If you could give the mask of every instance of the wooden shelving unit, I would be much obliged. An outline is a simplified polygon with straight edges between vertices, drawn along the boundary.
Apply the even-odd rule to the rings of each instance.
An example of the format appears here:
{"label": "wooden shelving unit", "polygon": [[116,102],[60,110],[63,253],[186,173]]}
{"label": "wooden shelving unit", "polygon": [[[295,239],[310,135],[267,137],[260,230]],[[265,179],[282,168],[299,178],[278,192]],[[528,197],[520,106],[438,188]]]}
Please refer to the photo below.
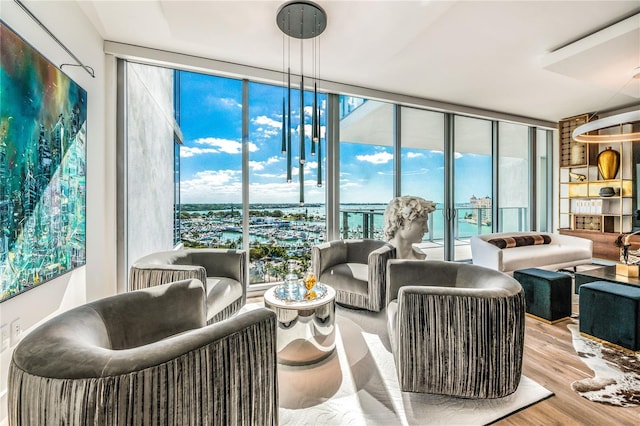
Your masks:
{"label": "wooden shelving unit", "polygon": [[[588,122],[590,118],[588,114],[581,115],[561,120],[558,125],[560,142],[560,167],[578,167],[588,165],[589,155],[588,145],[576,142],[571,136],[572,132],[579,126]],[[593,154],[592,149],[590,154]]]}
{"label": "wooden shelving unit", "polygon": [[[574,141],[571,136],[573,129],[589,121],[589,116],[586,114],[559,121],[560,152],[560,233],[570,234],[592,235],[594,241],[605,239],[609,241],[620,233],[631,232],[633,223],[633,148],[630,142],[614,143],[584,144]],[[614,179],[603,179],[598,169],[597,159],[600,152],[604,151],[608,146],[620,153],[620,166]],[[600,192],[603,187],[614,188],[615,194],[609,197],[601,196]],[[609,236],[597,236],[603,233],[613,234]]]}

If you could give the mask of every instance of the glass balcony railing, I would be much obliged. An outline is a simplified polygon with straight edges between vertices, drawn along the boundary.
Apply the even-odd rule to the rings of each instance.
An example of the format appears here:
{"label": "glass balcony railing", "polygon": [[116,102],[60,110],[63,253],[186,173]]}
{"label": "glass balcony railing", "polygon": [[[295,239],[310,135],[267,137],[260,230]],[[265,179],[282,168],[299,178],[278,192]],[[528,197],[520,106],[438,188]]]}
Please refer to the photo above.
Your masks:
{"label": "glass balcony railing", "polygon": [[384,240],[384,220],[383,222],[384,209],[346,209],[340,211],[341,219],[340,236],[344,239],[357,239],[362,238]]}
{"label": "glass balcony railing", "polygon": [[[357,238],[384,239],[384,223],[383,219],[384,209],[345,209],[340,211],[341,219],[340,235],[344,239]],[[492,233],[492,208],[460,207],[455,209],[454,234],[454,239],[467,239],[474,235]],[[501,230],[519,232],[528,230],[527,221],[529,209],[525,207],[499,208]],[[424,242],[441,242],[444,238],[444,218],[443,209],[439,208],[429,215],[428,230],[423,239]]]}

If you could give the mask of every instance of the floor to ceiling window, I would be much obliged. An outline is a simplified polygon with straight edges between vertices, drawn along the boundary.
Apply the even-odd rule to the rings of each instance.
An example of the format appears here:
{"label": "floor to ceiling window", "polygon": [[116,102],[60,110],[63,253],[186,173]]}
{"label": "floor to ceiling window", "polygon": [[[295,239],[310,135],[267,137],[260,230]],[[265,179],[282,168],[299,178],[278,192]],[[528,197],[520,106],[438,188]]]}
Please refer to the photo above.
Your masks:
{"label": "floor to ceiling window", "polygon": [[365,238],[384,239],[383,230],[383,212],[388,202],[393,198],[394,172],[393,133],[394,123],[393,104],[347,96],[340,96],[340,162],[340,234],[342,238]]}
{"label": "floor to ceiling window", "polygon": [[[249,216],[251,272],[251,283],[282,281],[287,272],[287,259],[296,259],[299,274],[306,270],[311,256],[311,246],[324,241],[326,232],[324,173],[324,160],[326,149],[323,137],[312,145],[312,132],[313,92],[305,92],[304,109],[300,110],[300,90],[291,90],[291,144],[283,146],[282,133],[283,113],[282,100],[285,95],[283,89],[276,86],[250,82],[248,99],[249,109]],[[326,95],[320,94],[318,100],[321,113],[321,136],[324,136],[324,124]],[[301,151],[300,138],[304,134],[304,156]],[[300,132],[303,124],[306,131]]]}
{"label": "floor to ceiling window", "polygon": [[[296,259],[300,273],[308,266],[312,246],[327,240],[327,234],[346,238],[383,238],[383,211],[390,200],[396,195],[415,195],[436,202],[436,211],[430,215],[429,229],[420,246],[431,259],[470,260],[469,237],[494,231],[526,230],[534,226],[542,231],[551,229],[551,130],[418,108],[352,96],[336,96],[336,123],[327,122],[328,95],[320,94],[321,143],[311,147],[312,93],[306,91],[302,113],[298,89],[291,92],[291,150],[283,153],[282,134],[284,89],[280,86],[197,73],[158,68],[169,77],[158,89],[161,93],[149,102],[129,93],[127,112],[134,118],[137,111],[158,111],[159,122],[168,122],[166,139],[171,142],[173,133],[182,143],[169,166],[174,180],[168,199],[173,199],[178,214],[174,221],[173,210],[166,216],[179,225],[178,241],[186,247],[240,248],[249,250],[251,284],[279,282],[284,278],[286,260]],[[138,208],[165,214],[142,190],[134,195]],[[173,124],[165,111],[148,107],[159,99],[173,100],[176,115]],[[129,133],[128,148],[147,154],[165,145],[137,142]],[[301,114],[304,118],[306,162],[300,167]],[[147,165],[129,163],[130,178]],[[145,91],[152,92],[151,78],[145,77]],[[327,154],[338,170],[328,170]],[[327,134],[337,139],[328,147]]]}
{"label": "floor to ceiling window", "polygon": [[444,205],[444,114],[415,108],[401,107],[401,158],[400,163],[401,195],[415,195],[436,203],[436,210],[429,215],[428,230],[420,247],[427,255],[430,260],[444,260],[444,228],[445,224],[443,211]]}
{"label": "floor to ceiling window", "polygon": [[492,121],[461,116],[454,116],[454,183],[453,190],[454,194],[453,241],[454,245],[453,260],[465,260],[470,259],[469,238],[474,235],[484,234],[492,232],[493,224],[492,209],[493,205],[492,178]]}
{"label": "floor to ceiling window", "polygon": [[242,132],[242,81],[191,72],[178,71],[180,103],[179,118],[183,136],[183,144],[180,148],[180,240],[187,247],[242,248]]}
{"label": "floor to ceiling window", "polygon": [[512,123],[500,122],[498,129],[498,175],[499,179],[498,186],[499,209],[498,232],[517,231],[530,231],[530,190],[532,186],[529,181],[530,172],[529,151],[529,127]]}
{"label": "floor to ceiling window", "polygon": [[[297,259],[299,273],[307,269],[312,245],[324,240],[326,235],[324,179],[326,95],[319,94],[321,134],[320,141],[311,146],[311,132],[313,93],[305,92],[305,161],[301,168],[300,134],[301,116],[299,90],[292,90],[291,159],[287,167],[287,155],[282,148],[283,114],[282,108],[283,88],[271,85],[248,82],[248,104],[243,106],[243,81],[189,72],[178,71],[179,78],[180,108],[177,112],[184,137],[184,144],[180,148],[180,241],[187,247],[241,248],[248,250],[250,259],[250,282],[254,284],[281,281],[286,273],[286,260]],[[248,108],[248,140],[243,142],[243,108]],[[243,165],[246,161],[247,167],[247,185],[243,185]],[[246,213],[248,220],[248,232],[244,233],[243,218]],[[248,192],[249,205],[243,205],[243,192]]]}

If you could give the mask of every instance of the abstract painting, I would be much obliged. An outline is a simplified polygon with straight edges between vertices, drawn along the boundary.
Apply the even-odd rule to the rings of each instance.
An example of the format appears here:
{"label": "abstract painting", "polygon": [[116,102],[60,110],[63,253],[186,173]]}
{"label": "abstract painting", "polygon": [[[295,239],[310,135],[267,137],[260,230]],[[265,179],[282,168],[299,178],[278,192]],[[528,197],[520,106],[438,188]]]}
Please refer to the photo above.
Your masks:
{"label": "abstract painting", "polygon": [[84,90],[0,20],[0,250],[0,302],[55,278],[85,264],[86,254],[86,140],[87,94]]}

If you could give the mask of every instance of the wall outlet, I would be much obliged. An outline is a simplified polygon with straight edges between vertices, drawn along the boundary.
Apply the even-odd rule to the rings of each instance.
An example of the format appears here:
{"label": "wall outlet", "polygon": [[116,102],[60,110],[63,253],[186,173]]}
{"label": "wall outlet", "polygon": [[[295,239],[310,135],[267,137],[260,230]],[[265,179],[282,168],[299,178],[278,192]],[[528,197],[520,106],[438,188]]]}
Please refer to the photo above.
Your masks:
{"label": "wall outlet", "polygon": [[10,340],[11,346],[15,346],[19,341],[22,333],[20,318],[16,318],[11,322],[10,333]]}
{"label": "wall outlet", "polygon": [[5,324],[0,327],[0,352],[2,352],[6,350],[10,347],[10,335],[9,324]]}

